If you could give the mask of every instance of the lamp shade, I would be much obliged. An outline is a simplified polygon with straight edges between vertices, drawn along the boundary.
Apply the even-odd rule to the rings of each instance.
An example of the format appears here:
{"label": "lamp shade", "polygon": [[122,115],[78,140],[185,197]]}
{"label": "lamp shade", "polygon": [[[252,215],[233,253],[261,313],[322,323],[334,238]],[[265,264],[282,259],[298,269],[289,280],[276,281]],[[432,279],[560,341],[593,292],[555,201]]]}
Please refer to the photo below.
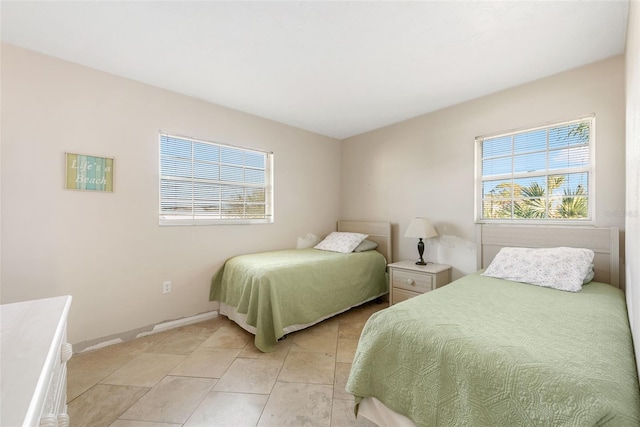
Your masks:
{"label": "lamp shade", "polygon": [[417,217],[412,219],[406,231],[404,236],[407,237],[419,238],[426,239],[438,236],[436,231],[428,219],[423,217]]}

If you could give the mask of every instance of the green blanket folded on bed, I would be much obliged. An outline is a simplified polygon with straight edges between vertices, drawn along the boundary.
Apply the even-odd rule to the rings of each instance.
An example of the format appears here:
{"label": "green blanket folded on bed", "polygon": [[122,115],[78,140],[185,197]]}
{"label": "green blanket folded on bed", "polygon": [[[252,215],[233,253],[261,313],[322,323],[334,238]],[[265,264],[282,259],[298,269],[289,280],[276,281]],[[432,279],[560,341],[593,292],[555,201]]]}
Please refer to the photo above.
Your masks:
{"label": "green blanket folded on bed", "polygon": [[293,325],[305,325],[387,293],[386,262],[383,256],[375,250],[358,253],[343,254],[310,248],[269,252],[239,256],[229,259],[211,280],[210,301],[219,301],[232,307],[239,313],[246,314],[246,323],[256,328],[255,346],[263,352],[273,351],[278,339],[285,335],[284,328]]}
{"label": "green blanket folded on bed", "polygon": [[363,331],[346,388],[359,399],[372,395],[395,411],[411,419],[419,426],[640,426],[640,402],[638,380],[624,296],[620,290],[609,285],[593,282],[584,286],[581,292],[571,293],[472,274],[432,292],[416,297],[377,313],[370,318]]}

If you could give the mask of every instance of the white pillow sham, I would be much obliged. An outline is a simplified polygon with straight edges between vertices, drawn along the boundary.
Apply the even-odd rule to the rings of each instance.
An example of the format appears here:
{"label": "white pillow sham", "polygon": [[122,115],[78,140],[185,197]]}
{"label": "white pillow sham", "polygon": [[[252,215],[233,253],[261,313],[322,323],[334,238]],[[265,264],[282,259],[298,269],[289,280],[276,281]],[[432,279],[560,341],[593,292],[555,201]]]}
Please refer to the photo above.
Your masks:
{"label": "white pillow sham", "polygon": [[501,249],[489,266],[482,275],[520,282],[572,292],[577,292],[581,290],[585,278],[591,269],[594,256],[594,252],[590,249],[562,247],[552,248],[519,248],[507,247]]}
{"label": "white pillow sham", "polygon": [[362,241],[369,236],[365,234],[346,232],[332,232],[321,242],[315,246],[316,249],[344,253],[351,253]]}

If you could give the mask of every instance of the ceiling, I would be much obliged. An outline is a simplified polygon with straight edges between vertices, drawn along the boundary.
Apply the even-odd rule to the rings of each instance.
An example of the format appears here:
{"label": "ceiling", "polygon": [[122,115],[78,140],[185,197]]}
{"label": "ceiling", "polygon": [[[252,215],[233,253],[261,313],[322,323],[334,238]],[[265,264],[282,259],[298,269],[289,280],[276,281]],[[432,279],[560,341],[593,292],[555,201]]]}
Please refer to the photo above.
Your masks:
{"label": "ceiling", "polygon": [[622,53],[624,49],[629,0],[581,1],[381,1],[279,1],[46,1],[1,1],[1,40],[15,45],[331,137],[342,139],[436,110]]}

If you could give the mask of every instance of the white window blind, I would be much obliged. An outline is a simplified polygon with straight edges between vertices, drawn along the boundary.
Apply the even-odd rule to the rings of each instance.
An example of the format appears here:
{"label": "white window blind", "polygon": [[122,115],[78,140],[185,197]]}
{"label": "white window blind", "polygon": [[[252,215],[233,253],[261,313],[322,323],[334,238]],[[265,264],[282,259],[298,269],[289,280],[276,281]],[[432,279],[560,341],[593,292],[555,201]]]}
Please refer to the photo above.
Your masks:
{"label": "white window blind", "polygon": [[159,217],[161,225],[191,225],[245,223],[273,223],[273,182],[272,175],[273,153],[164,134],[160,134],[160,213]]}
{"label": "white window blind", "polygon": [[477,191],[478,197],[477,220],[481,222],[492,221],[524,222],[529,221],[587,222],[592,220],[594,179],[592,165],[593,151],[594,117],[589,117],[566,122],[492,136],[476,138],[476,150],[478,162]]}

